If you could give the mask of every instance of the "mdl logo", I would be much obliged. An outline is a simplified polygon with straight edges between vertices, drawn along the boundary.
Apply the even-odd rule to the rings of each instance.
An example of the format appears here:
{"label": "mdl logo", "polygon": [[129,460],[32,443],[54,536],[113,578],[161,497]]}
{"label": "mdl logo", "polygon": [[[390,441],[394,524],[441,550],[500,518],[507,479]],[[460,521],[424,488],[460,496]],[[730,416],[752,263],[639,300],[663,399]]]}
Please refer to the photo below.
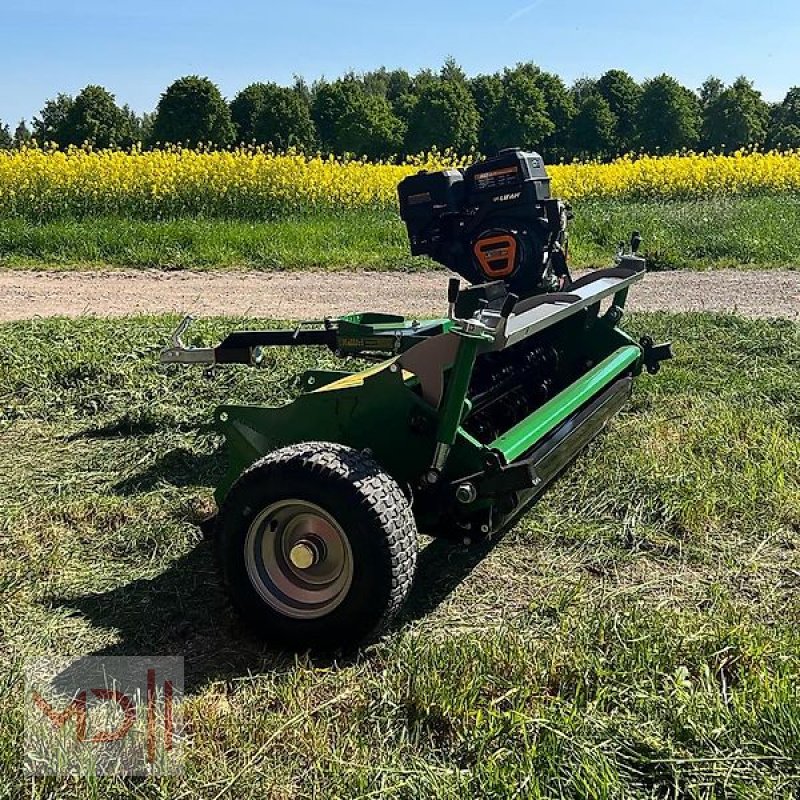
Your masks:
{"label": "mdl logo", "polygon": [[25,743],[25,770],[32,775],[160,775],[180,772],[182,720],[180,708],[183,692],[183,659],[176,657],[87,657],[65,664],[65,660],[43,659],[26,666]]}

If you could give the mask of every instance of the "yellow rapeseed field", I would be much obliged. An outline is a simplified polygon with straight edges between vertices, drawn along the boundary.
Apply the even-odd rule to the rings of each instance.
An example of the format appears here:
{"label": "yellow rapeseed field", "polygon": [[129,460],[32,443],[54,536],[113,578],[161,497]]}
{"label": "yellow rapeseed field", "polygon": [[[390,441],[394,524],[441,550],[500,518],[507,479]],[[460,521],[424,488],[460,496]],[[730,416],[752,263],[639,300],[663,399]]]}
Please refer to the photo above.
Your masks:
{"label": "yellow rapeseed field", "polygon": [[[63,152],[34,149],[0,152],[0,216],[33,219],[112,216],[153,219],[199,216],[253,219],[314,210],[394,206],[398,180],[419,170],[466,164],[468,159],[433,153],[398,165],[251,150],[208,152],[177,149],[127,152],[78,149]],[[790,193],[800,192],[800,152],[739,152],[728,156],[687,154],[661,157],[625,157],[610,163],[559,164],[549,167],[555,194],[573,202],[591,198],[667,200],[743,194]]]}

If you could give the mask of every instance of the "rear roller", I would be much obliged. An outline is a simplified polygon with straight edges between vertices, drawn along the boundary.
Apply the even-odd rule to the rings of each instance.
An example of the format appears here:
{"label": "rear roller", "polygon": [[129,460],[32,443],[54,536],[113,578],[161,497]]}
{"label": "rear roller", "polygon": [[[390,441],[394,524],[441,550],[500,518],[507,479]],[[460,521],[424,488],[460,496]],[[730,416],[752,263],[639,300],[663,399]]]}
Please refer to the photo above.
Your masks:
{"label": "rear roller", "polygon": [[244,472],[231,489],[218,517],[218,544],[223,572],[233,603],[246,620],[271,644],[301,649],[327,650],[351,647],[377,637],[404,603],[413,579],[417,551],[416,528],[410,506],[398,484],[366,453],[337,444],[311,442],[285,447],[266,456]]}

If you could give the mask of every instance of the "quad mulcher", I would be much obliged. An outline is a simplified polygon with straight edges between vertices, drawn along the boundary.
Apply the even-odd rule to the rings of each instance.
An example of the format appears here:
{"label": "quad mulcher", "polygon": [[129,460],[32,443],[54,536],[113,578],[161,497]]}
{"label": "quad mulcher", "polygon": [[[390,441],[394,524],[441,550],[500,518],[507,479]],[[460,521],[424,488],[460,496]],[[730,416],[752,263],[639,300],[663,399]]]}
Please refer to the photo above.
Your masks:
{"label": "quad mulcher", "polygon": [[375,637],[401,608],[414,578],[418,532],[471,545],[506,530],[543,493],[627,401],[635,377],[671,357],[669,345],[631,339],[619,326],[629,288],[646,274],[638,234],[617,254],[616,265],[572,280],[567,266],[569,206],[550,195],[550,181],[539,155],[511,148],[462,170],[418,173],[399,183],[399,200],[413,254],[426,254],[469,281],[449,280],[447,317],[418,321],[383,313],[356,313],[299,325],[296,329],[234,332],[214,348],[186,347],[181,339],[191,319],[185,319],[162,354],[162,362],[211,365],[259,363],[261,348],[272,346],[322,346],[345,358],[355,356],[378,363],[360,372],[311,370],[300,376],[302,394],[282,407],[222,405],[214,418],[229,447],[229,471],[215,493],[219,509],[214,526],[225,581],[236,608],[274,644],[326,650],[350,647]]}

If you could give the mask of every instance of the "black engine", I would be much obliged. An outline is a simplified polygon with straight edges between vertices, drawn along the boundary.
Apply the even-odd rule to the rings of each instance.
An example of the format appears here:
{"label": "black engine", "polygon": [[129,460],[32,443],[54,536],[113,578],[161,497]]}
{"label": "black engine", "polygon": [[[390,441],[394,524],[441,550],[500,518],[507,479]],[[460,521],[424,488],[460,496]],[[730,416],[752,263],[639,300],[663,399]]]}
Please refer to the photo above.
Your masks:
{"label": "black engine", "polygon": [[567,262],[567,223],[572,214],[566,204],[550,196],[550,181],[540,155],[516,149],[507,149],[464,170],[451,169],[438,172],[421,172],[402,181],[398,188],[401,216],[407,227],[412,255],[427,255],[475,284],[503,280],[511,292],[523,297],[562,289],[569,281]]}

